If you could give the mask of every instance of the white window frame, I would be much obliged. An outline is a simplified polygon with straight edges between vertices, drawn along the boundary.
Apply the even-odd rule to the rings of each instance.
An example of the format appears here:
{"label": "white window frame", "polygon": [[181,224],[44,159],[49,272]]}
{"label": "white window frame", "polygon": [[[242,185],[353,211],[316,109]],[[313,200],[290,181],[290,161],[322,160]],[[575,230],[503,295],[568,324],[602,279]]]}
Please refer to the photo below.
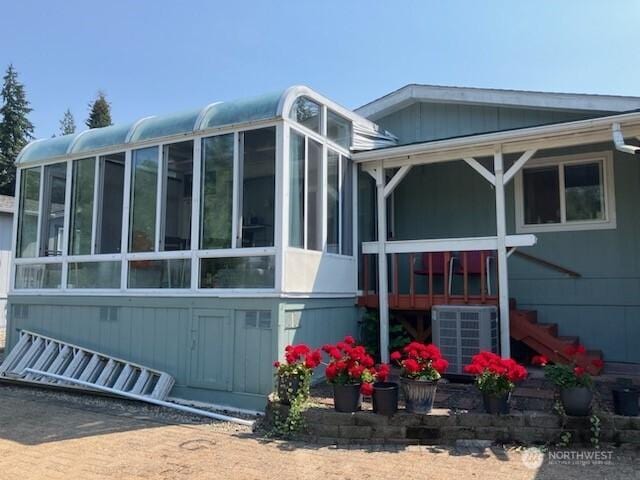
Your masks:
{"label": "white window frame", "polygon": [[[529,161],[526,166],[517,173],[514,186],[515,196],[515,220],[517,233],[534,233],[612,229],[617,228],[616,216],[614,174],[613,155],[611,151],[589,152],[590,153],[537,158]],[[599,220],[566,221],[566,204],[564,174],[564,166],[595,163],[600,161],[602,168],[603,210],[604,218]],[[525,224],[523,172],[527,169],[554,165],[558,169],[561,218],[560,223],[530,224]]]}

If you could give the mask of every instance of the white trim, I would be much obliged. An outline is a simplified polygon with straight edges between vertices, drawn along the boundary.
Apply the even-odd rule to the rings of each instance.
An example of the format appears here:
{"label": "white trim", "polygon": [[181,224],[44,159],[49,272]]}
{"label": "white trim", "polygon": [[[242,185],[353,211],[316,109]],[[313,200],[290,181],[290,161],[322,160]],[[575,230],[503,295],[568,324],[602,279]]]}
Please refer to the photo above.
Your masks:
{"label": "white trim", "polygon": [[16,271],[17,247],[18,225],[18,218],[21,213],[21,196],[21,184],[22,180],[21,169],[17,169],[16,173],[15,196],[15,211],[13,215],[12,240],[11,239],[12,244],[10,258],[11,263],[10,268],[9,291],[13,291]]}
{"label": "white trim", "polygon": [[[190,251],[197,250],[200,246],[201,205],[202,177],[203,162],[202,159],[202,139],[194,139],[193,144],[193,160],[192,193],[191,228],[191,240],[189,248]],[[196,256],[192,254],[191,271],[191,289],[197,288],[199,281],[199,262]]]}
{"label": "white trim", "polygon": [[372,120],[378,119],[413,103],[421,102],[480,105],[494,105],[508,107],[525,107],[538,109],[580,111],[627,111],[640,108],[640,97],[548,92],[443,86],[410,84],[362,106],[356,109],[356,113]]}
{"label": "white trim", "polygon": [[67,260],[68,256],[70,219],[71,199],[72,167],[72,161],[67,161],[66,169],[65,188],[65,198],[63,224],[63,237],[61,249],[63,260],[61,275],[61,287],[65,288],[67,284]]}
{"label": "white trim", "polygon": [[284,275],[285,268],[284,261],[284,247],[287,241],[285,235],[288,230],[288,202],[285,202],[285,192],[288,192],[288,163],[285,159],[284,153],[288,151],[288,145],[284,144],[286,126],[282,123],[276,126],[275,137],[275,163],[274,168],[275,172],[274,199],[274,223],[273,242],[276,254],[275,259],[274,286],[277,291],[282,291],[285,282]]}
{"label": "white trim", "polygon": [[129,224],[131,216],[130,208],[131,204],[131,182],[133,157],[131,148],[125,152],[125,166],[124,177],[123,200],[122,228],[121,249],[120,253],[121,257],[121,285],[120,287],[122,291],[126,291],[128,280],[128,263],[125,257],[125,253],[128,252],[129,240]]}
{"label": "white trim", "polygon": [[411,165],[404,165],[399,169],[387,183],[384,188],[384,195],[386,199],[393,193],[395,189],[398,185],[405,177],[409,172],[411,168]]}
{"label": "white trim", "polygon": [[[378,282],[379,316],[380,354],[382,363],[389,363],[389,315],[388,282],[388,272],[387,257],[384,253],[377,256],[378,262]],[[386,199],[384,195],[385,179],[385,170],[383,161],[380,161],[376,170],[377,210],[378,251],[384,251],[387,243],[387,233],[386,216],[387,210],[386,203]]]}
{"label": "white trim", "polygon": [[464,157],[463,160],[490,183],[495,186],[496,182],[494,173],[492,173],[473,157]]}
{"label": "white trim", "polygon": [[[240,136],[239,132],[233,132],[232,143],[233,141],[232,164],[232,217],[231,248],[239,248],[238,241],[241,237],[241,233],[240,214],[239,210],[240,206],[240,198],[239,200],[240,188],[239,183],[241,179],[240,176]],[[202,220],[199,215],[199,221],[202,225]],[[204,189],[204,183],[199,188]],[[198,248],[202,247],[199,241]],[[203,230],[201,226],[199,230]]]}
{"label": "white trim", "polygon": [[[575,231],[610,229],[617,228],[615,200],[615,189],[613,155],[611,151],[587,152],[589,153],[536,158],[530,161],[529,165],[517,173],[515,177],[515,220],[517,233]],[[601,162],[602,168],[603,206],[604,220],[573,221],[567,222],[564,189],[564,165],[592,163]],[[527,168],[533,168],[542,166],[557,166],[559,174],[559,185],[561,216],[561,223],[543,224],[528,225],[524,223],[524,203],[523,170]]]}
{"label": "white trim", "polygon": [[157,165],[156,172],[157,176],[156,183],[156,198],[155,205],[156,209],[155,220],[155,227],[154,246],[153,251],[158,252],[160,251],[161,242],[163,207],[163,200],[164,184],[166,164],[165,145],[163,144],[157,146]]}
{"label": "white trim", "polygon": [[494,154],[494,171],[496,183],[495,190],[496,232],[496,246],[498,262],[499,308],[500,313],[499,317],[500,353],[503,358],[510,358],[510,318],[509,295],[508,262],[507,264],[506,217],[505,198],[503,153],[499,145]]}
{"label": "white trim", "polygon": [[[496,250],[498,246],[498,242],[497,237],[472,237],[450,238],[419,240],[386,241],[384,247],[386,253],[424,253],[428,252],[465,251]],[[537,240],[536,236],[531,234],[525,234],[521,235],[506,235],[505,242],[506,247],[521,247],[532,246],[536,244]],[[362,252],[365,254],[377,254],[380,250],[380,242],[376,241],[362,243]]]}
{"label": "white trim", "polygon": [[521,170],[527,161],[532,158],[535,154],[537,150],[533,149],[534,150],[528,150],[523,153],[519,158],[507,171],[504,175],[503,180],[505,186],[513,177],[517,172]]}
{"label": "white trim", "polygon": [[[103,197],[104,175],[104,160],[101,160],[101,157],[93,157],[94,161],[94,183],[92,211],[92,224],[90,252],[91,255],[95,255],[96,250],[98,215],[102,216],[101,212],[99,213],[98,204]],[[81,160],[71,161],[74,165]]]}

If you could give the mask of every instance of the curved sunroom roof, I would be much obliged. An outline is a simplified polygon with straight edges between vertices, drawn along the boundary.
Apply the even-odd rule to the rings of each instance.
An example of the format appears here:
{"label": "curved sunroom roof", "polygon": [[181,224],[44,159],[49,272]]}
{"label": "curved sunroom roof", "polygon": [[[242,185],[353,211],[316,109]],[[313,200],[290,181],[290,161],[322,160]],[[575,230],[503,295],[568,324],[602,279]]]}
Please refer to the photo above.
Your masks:
{"label": "curved sunroom roof", "polygon": [[263,95],[255,97],[211,104],[203,108],[166,115],[147,117],[130,124],[122,124],[88,130],[75,134],[34,141],[27,145],[18,156],[16,163],[21,166],[67,155],[74,155],[108,149],[126,148],[130,144],[183,134],[188,135],[199,131],[277,118],[283,116],[283,109],[288,110],[295,98],[302,95],[309,96],[328,104],[342,115],[365,126],[364,128],[377,130],[377,126],[354,113],[337,105],[306,87],[296,86],[283,91]]}

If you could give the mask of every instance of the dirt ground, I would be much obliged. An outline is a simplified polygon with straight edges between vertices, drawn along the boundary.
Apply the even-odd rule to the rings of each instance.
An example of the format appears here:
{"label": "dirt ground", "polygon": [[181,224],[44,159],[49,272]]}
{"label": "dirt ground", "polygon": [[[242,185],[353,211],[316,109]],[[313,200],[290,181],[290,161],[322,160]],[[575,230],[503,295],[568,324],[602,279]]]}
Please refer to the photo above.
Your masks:
{"label": "dirt ground", "polygon": [[255,435],[248,428],[228,423],[207,421],[132,402],[0,384],[0,479],[7,479],[227,479],[372,479],[383,478],[406,479],[539,479],[640,478],[640,451],[628,449],[604,449],[612,452],[607,465],[575,465],[551,465],[547,458],[539,468],[529,454],[519,449],[460,444],[454,447],[408,447],[404,446],[366,447],[324,447],[264,439]]}

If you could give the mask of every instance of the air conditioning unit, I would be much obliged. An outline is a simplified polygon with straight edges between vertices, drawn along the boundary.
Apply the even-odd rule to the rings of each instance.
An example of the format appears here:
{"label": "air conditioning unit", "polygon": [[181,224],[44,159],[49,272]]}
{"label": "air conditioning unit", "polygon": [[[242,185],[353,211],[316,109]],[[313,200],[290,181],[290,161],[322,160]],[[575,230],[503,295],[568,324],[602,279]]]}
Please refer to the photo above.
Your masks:
{"label": "air conditioning unit", "polygon": [[475,306],[469,305],[462,306],[446,305],[432,307],[432,332],[434,344],[439,347],[445,359],[449,361],[449,368],[447,372],[453,374],[464,374],[463,368],[471,362],[472,357],[482,350],[486,350],[498,353],[498,316],[497,307],[493,306],[479,305]]}

